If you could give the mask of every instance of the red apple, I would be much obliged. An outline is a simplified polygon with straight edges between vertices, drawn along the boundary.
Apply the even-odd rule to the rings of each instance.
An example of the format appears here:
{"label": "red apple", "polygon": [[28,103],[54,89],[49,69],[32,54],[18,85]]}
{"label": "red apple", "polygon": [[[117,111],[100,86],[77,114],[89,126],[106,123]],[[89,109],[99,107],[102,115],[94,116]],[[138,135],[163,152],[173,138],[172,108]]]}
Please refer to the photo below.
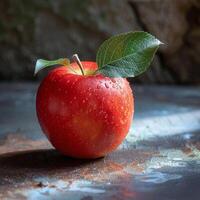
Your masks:
{"label": "red apple", "polygon": [[42,82],[38,90],[36,102],[37,114],[42,129],[54,147],[59,151],[65,155],[80,158],[96,158],[101,157],[114,150],[121,144],[128,132],[132,121],[134,107],[132,91],[127,80],[123,78],[111,78],[100,75],[91,75],[97,68],[97,63],[86,61],[81,63],[83,64],[85,75],[82,75],[77,63],[72,63],[70,68],[67,66],[60,67],[52,70]]}
{"label": "red apple", "polygon": [[130,77],[135,77],[145,72],[148,68],[160,44],[163,43],[150,34],[142,31],[123,33],[112,37],[104,41],[100,46],[97,52],[96,59],[98,65],[94,62],[80,62],[76,53],[71,58],[76,62],[70,64],[70,60],[66,58],[62,58],[55,60],[50,60],[38,59],[35,68],[35,74],[42,69],[54,65],[62,65],[63,67],[58,68],[50,72],[48,76],[44,79],[38,90],[36,105],[38,118],[43,131],[47,136],[54,147],[64,154],[69,156],[81,158],[95,158],[103,156],[117,148],[121,143],[127,134],[131,124],[134,109],[132,92],[128,82],[125,78]]}

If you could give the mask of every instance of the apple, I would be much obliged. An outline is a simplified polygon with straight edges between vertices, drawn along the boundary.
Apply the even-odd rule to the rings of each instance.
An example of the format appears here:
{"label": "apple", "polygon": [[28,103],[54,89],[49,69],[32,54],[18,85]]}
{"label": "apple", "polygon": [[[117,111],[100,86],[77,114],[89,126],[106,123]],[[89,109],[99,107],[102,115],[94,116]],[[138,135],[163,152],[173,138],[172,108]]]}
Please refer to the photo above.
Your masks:
{"label": "apple", "polygon": [[97,65],[95,62],[86,61],[82,62],[85,74],[83,76],[80,71],[77,63],[71,63],[71,70],[65,66],[54,69],[48,75],[42,82],[38,90],[36,101],[37,115],[43,131],[55,148],[65,155],[80,158],[96,158],[101,157],[114,150],[119,146],[129,131],[133,115],[134,108],[132,91],[127,80],[123,78],[114,78],[106,77],[100,74],[96,75],[90,75],[97,69]]}
{"label": "apple", "polygon": [[127,32],[129,33],[120,34],[110,38],[103,43],[97,52],[96,62],[88,61],[81,62],[76,54],[72,57],[74,62],[70,63],[70,59],[64,58],[51,61],[40,59],[36,62],[35,74],[40,70],[44,68],[58,65],[61,66],[51,71],[44,79],[40,85],[37,93],[36,102],[36,107],[38,119],[42,129],[54,147],[59,151],[65,155],[78,158],[96,158],[104,156],[118,147],[122,143],[128,132],[133,118],[134,108],[134,98],[129,83],[126,79],[128,77],[134,77],[139,75],[147,70],[161,42],[153,36],[145,32]]}

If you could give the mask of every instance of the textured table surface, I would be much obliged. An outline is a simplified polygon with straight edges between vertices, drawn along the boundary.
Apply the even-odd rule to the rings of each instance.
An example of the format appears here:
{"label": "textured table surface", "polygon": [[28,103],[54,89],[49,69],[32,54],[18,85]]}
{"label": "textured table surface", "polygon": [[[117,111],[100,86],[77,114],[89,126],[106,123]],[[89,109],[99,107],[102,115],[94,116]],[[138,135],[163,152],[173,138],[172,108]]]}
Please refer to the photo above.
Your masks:
{"label": "textured table surface", "polygon": [[114,199],[119,200],[126,199],[149,200],[184,200],[188,199],[193,200],[199,200],[200,194],[200,88],[194,87],[137,86],[134,88],[135,102],[135,117],[130,132],[123,144],[114,152],[104,158],[93,160],[81,160],[65,157],[56,152],[51,146],[43,135],[37,122],[35,111],[35,93],[37,88],[37,84],[25,83],[15,83],[11,84],[1,83],[0,86],[0,199],[28,199],[32,200],[63,199],[71,200]]}

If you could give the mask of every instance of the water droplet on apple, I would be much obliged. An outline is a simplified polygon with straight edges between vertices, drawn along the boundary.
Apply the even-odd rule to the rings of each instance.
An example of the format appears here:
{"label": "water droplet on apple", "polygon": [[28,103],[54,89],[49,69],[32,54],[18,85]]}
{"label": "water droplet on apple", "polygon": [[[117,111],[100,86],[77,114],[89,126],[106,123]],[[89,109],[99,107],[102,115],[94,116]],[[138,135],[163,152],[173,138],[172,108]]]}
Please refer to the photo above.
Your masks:
{"label": "water droplet on apple", "polygon": [[111,79],[112,82],[115,83],[116,83],[116,80],[115,79]]}
{"label": "water droplet on apple", "polygon": [[91,113],[92,111],[92,109],[90,109],[89,108],[88,113]]}
{"label": "water droplet on apple", "polygon": [[100,89],[100,85],[97,85],[97,89]]}
{"label": "water droplet on apple", "polygon": [[123,83],[122,82],[118,82],[117,85],[119,89],[122,89]]}
{"label": "water droplet on apple", "polygon": [[76,100],[78,98],[76,96],[72,99]]}
{"label": "water droplet on apple", "polygon": [[108,83],[105,83],[105,87],[108,88],[109,88],[109,87]]}
{"label": "water droplet on apple", "polygon": [[120,120],[120,123],[123,124],[126,122],[124,120]]}
{"label": "water droplet on apple", "polygon": [[82,100],[82,103],[85,103],[86,101],[87,100]]}

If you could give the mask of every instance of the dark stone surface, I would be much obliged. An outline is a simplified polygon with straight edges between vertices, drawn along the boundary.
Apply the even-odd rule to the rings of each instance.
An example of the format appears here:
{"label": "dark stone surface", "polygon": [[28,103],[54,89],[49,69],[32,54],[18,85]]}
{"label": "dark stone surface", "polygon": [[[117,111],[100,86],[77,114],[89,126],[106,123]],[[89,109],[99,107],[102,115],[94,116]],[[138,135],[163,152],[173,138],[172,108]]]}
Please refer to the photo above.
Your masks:
{"label": "dark stone surface", "polygon": [[199,189],[200,179],[200,87],[164,87],[134,86],[135,104],[135,117],[130,131],[124,143],[114,152],[101,159],[91,160],[82,160],[69,158],[61,155],[53,149],[47,140],[42,134],[38,125],[35,113],[35,95],[37,84],[27,83],[23,83],[7,84],[0,84],[0,188],[0,199],[18,200],[27,199],[33,200],[70,199],[76,200],[107,199],[115,199],[120,200],[124,199],[151,200],[198,200],[200,193]]}

